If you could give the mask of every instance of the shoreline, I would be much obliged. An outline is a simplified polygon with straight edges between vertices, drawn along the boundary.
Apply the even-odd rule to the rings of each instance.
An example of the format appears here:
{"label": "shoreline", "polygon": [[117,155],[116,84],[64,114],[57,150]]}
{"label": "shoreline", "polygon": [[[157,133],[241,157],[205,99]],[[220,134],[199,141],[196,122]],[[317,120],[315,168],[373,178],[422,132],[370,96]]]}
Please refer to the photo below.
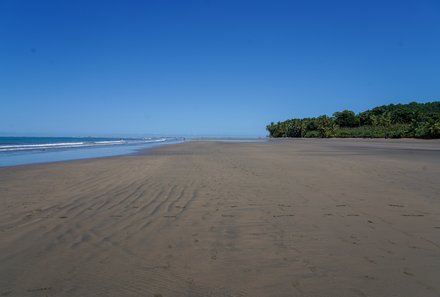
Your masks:
{"label": "shoreline", "polygon": [[[171,145],[183,142],[179,140],[170,140],[172,141],[164,142],[152,143],[137,145],[115,146],[95,147],[75,148],[59,150],[29,152],[19,155],[9,155],[12,159],[9,164],[4,165],[0,163],[0,168],[8,168],[18,166],[23,166],[64,162],[99,159],[134,155],[138,154],[139,151],[146,150],[165,145]],[[37,157],[37,161],[33,160],[23,163],[19,162],[21,158],[26,158],[28,159],[33,156]],[[15,154],[7,152],[1,157],[8,157],[8,154]],[[102,151],[101,153],[97,152],[98,150]],[[107,150],[107,152],[103,151]]]}

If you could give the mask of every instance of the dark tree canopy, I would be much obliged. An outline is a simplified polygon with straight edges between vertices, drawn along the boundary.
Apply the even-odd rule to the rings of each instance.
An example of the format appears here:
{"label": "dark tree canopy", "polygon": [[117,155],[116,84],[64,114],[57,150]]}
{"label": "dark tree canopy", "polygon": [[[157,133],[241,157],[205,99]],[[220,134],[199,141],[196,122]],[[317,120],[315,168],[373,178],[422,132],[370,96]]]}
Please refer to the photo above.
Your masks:
{"label": "dark tree canopy", "polygon": [[355,113],[353,111],[347,110],[345,110],[341,112],[335,112],[333,115],[335,122],[338,126],[343,127],[352,127],[357,126],[358,122],[358,120]]}
{"label": "dark tree canopy", "polygon": [[331,118],[325,115],[315,118],[306,118],[300,119],[296,118],[280,122],[270,124],[266,127],[269,133],[270,137],[366,137],[399,138],[403,137],[416,138],[440,138],[440,101],[425,103],[393,104],[380,106],[357,114],[351,110],[346,110],[335,112]]}

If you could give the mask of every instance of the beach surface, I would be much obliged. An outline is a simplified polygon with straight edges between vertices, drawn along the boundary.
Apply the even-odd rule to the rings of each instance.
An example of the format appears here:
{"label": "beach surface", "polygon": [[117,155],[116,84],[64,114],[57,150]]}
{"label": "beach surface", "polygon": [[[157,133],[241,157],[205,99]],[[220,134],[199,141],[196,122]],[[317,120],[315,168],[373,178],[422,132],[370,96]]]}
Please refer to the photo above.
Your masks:
{"label": "beach surface", "polygon": [[0,296],[146,296],[157,297],[180,296],[355,296],[440,296],[440,142],[412,140],[341,140],[300,139],[252,143],[206,142],[189,142],[157,148],[138,155],[4,168],[0,168]]}

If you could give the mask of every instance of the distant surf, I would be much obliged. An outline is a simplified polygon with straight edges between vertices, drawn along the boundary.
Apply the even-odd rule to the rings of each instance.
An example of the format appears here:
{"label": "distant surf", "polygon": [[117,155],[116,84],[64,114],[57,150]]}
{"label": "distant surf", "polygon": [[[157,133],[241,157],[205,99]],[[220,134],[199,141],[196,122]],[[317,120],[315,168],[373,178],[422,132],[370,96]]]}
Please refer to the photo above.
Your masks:
{"label": "distant surf", "polygon": [[131,145],[147,143],[165,142],[168,138],[116,138],[118,139],[113,138],[71,137],[0,137],[0,152],[8,152],[31,150],[65,149],[83,147],[101,146],[120,145]]}
{"label": "distant surf", "polygon": [[110,156],[128,154],[133,153],[137,150],[154,146],[161,144],[181,142],[179,138],[159,137],[127,138],[78,137],[0,137],[0,166],[8,166],[69,160]]}

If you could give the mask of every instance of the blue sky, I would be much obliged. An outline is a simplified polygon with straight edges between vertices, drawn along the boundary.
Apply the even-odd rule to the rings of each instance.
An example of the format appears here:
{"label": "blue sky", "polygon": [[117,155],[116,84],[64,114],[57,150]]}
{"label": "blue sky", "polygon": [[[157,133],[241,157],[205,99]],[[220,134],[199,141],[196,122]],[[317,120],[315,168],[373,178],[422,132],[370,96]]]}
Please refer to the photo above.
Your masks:
{"label": "blue sky", "polygon": [[399,1],[159,1],[46,1],[1,0],[0,5],[0,133],[4,135],[158,135],[264,136],[266,123],[296,117],[315,116],[349,108],[357,112],[382,104],[435,101],[440,99],[440,4],[439,0]]}

